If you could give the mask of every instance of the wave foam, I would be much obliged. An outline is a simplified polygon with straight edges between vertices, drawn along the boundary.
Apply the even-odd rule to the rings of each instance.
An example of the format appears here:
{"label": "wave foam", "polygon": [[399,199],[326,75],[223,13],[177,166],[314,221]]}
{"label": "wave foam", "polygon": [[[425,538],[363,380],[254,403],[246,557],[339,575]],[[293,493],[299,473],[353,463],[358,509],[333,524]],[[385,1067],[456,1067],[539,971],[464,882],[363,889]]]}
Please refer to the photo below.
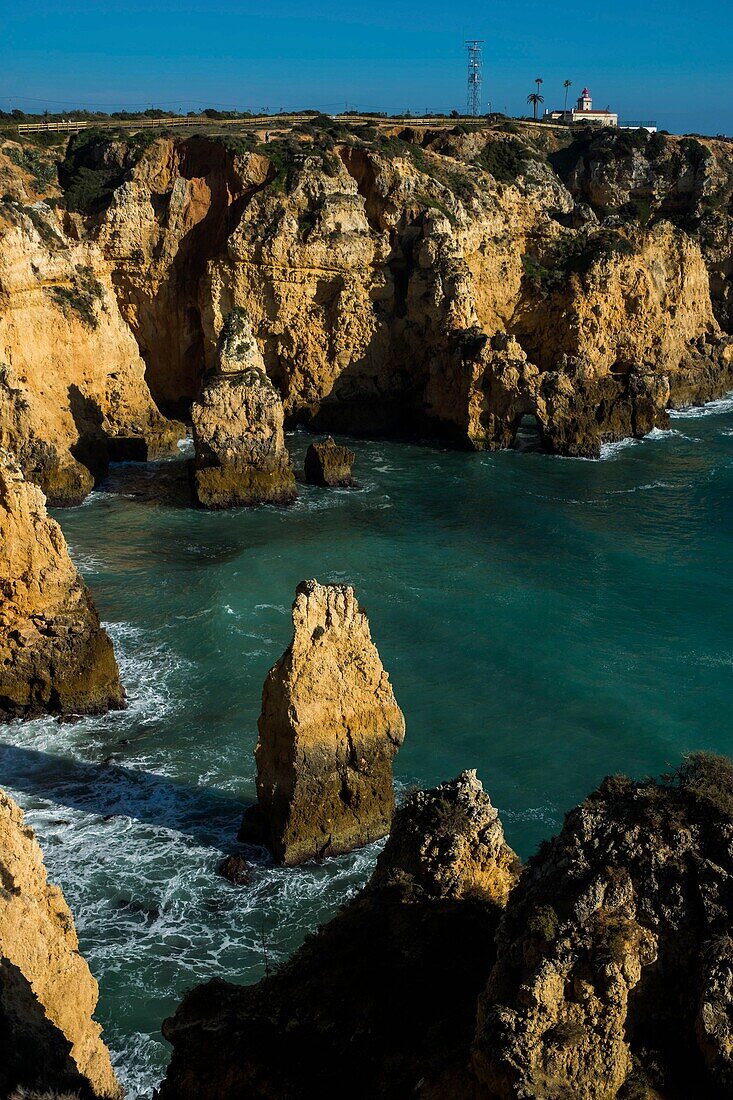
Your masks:
{"label": "wave foam", "polygon": [[691,419],[723,414],[733,412],[733,391],[723,397],[706,403],[702,405],[682,407],[682,408],[670,410],[670,417],[674,419]]}

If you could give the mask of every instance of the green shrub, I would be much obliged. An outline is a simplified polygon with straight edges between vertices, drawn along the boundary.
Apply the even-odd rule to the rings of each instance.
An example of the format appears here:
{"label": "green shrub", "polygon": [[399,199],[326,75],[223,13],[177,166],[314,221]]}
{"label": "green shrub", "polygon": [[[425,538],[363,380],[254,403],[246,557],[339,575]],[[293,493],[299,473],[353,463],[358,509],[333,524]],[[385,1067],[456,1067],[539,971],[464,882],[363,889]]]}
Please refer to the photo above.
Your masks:
{"label": "green shrub", "polygon": [[39,151],[31,147],[25,146],[21,148],[10,146],[3,150],[11,161],[31,175],[39,191],[44,191],[57,181],[57,170],[55,162],[41,155]]}
{"label": "green shrub", "polygon": [[725,818],[733,818],[733,761],[724,756],[705,752],[697,752],[686,756],[681,766],[668,779],[701,807]]}
{"label": "green shrub", "polygon": [[532,156],[528,149],[519,141],[492,141],[486,144],[484,148],[475,159],[474,163],[490,173],[497,181],[510,184],[515,182],[526,167]]}
{"label": "green shrub", "polygon": [[557,914],[554,908],[548,905],[540,906],[530,915],[527,926],[528,932],[532,935],[540,938],[549,944],[556,940],[559,932],[560,922]]}
{"label": "green shrub", "polygon": [[45,288],[47,293],[61,308],[67,315],[72,312],[78,315],[85,326],[91,329],[97,329],[99,322],[96,307],[104,301],[104,289],[94,275],[92,269],[78,264],[75,271],[74,281],[71,287],[55,286]]}

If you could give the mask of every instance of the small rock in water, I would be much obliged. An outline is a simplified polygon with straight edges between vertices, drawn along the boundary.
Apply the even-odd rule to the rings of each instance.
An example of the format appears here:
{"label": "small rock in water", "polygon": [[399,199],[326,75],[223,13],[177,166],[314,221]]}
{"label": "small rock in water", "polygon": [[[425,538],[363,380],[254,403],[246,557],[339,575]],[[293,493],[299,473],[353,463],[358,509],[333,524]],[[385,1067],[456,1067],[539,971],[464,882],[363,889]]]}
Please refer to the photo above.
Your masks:
{"label": "small rock in water", "polygon": [[349,448],[337,445],[330,435],[326,440],[311,444],[306,454],[304,465],[305,479],[310,484],[331,487],[347,487],[353,485],[352,470],[356,455]]}
{"label": "small rock in water", "polygon": [[253,881],[253,870],[251,865],[242,855],[234,854],[223,859],[219,866],[218,870],[220,874],[234,884],[240,886],[250,885]]}

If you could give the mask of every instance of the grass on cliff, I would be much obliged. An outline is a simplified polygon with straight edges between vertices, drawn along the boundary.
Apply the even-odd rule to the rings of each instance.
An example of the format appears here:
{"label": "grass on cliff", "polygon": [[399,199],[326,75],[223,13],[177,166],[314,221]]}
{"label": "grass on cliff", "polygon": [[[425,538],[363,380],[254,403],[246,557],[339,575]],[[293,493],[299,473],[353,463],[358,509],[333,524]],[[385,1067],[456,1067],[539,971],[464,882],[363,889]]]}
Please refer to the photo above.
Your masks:
{"label": "grass on cliff", "polygon": [[36,190],[43,193],[57,182],[57,163],[40,149],[25,144],[20,148],[13,146],[5,146],[2,151],[14,164],[31,175],[36,186]]}
{"label": "grass on cliff", "polygon": [[539,158],[520,142],[515,140],[489,141],[474,160],[475,164],[491,174],[497,181],[509,184],[515,183],[530,161]]}
{"label": "grass on cliff", "polygon": [[599,261],[634,255],[634,245],[618,231],[610,229],[602,229],[592,234],[579,234],[561,239],[551,254],[541,260],[528,254],[523,255],[522,260],[526,278],[544,293],[549,294],[561,288],[573,276],[584,278]]}
{"label": "grass on cliff", "polygon": [[45,288],[47,293],[66,315],[76,314],[87,328],[96,329],[99,325],[98,309],[104,309],[104,289],[95,277],[92,268],[77,264],[72,287],[56,286]]}

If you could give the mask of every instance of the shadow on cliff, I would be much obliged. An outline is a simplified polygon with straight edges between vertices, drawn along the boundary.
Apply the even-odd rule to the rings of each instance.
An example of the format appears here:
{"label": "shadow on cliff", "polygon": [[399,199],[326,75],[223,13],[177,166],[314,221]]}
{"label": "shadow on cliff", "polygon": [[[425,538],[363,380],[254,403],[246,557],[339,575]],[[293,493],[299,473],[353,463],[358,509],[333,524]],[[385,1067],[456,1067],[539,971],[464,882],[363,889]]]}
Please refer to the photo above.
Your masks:
{"label": "shadow on cliff", "polygon": [[98,815],[107,820],[116,817],[127,817],[155,828],[163,828],[182,833],[201,845],[219,850],[225,854],[242,850],[235,838],[248,800],[215,788],[189,785],[155,773],[141,771],[115,763],[109,759],[99,763],[88,762],[0,742],[0,782],[24,794],[50,800],[58,805],[62,815],[63,807]]}

